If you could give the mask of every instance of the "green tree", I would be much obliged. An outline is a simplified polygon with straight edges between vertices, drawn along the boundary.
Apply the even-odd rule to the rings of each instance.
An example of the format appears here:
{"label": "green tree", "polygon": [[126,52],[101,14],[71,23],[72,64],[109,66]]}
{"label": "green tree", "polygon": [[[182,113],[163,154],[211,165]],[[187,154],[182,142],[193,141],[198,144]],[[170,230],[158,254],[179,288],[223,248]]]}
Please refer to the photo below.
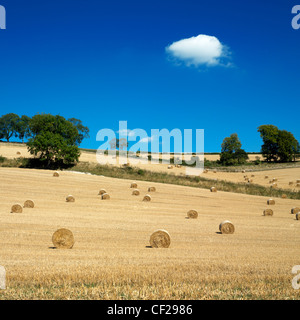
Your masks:
{"label": "green tree", "polygon": [[8,143],[13,136],[17,137],[18,128],[17,125],[19,120],[19,116],[13,113],[8,113],[10,114],[3,115],[0,119],[0,139],[6,139]]}
{"label": "green tree", "polygon": [[79,133],[77,127],[72,123],[63,117],[58,115],[54,116],[49,114],[38,114],[33,117],[30,122],[30,130],[32,135],[27,144],[29,152],[39,158],[44,163],[46,167],[56,166],[60,166],[64,164],[72,164],[78,161],[80,154],[78,146],[78,141],[80,141]]}
{"label": "green tree", "polygon": [[30,124],[31,118],[25,115],[24,115],[18,120],[17,125],[17,132],[19,139],[21,139],[23,143],[24,141],[24,139],[29,137],[30,135]]}
{"label": "green tree", "polygon": [[298,152],[298,142],[293,135],[293,134],[285,130],[280,130],[278,134],[278,155],[279,161],[284,162],[290,162],[296,159],[296,155]]}
{"label": "green tree", "polygon": [[261,150],[263,157],[267,159],[265,160],[268,162],[273,161],[277,161],[278,159],[278,138],[279,130],[276,126],[272,125],[260,125],[262,126],[258,127],[258,131],[263,141],[263,146],[262,144]]}
{"label": "green tree", "polygon": [[79,134],[76,142],[79,146],[80,145],[84,138],[89,138],[89,128],[83,125],[81,120],[75,118],[71,118],[67,120],[69,121],[76,126],[77,129]]}
{"label": "green tree", "polygon": [[220,163],[224,165],[229,165],[242,164],[246,162],[248,158],[248,156],[246,152],[242,149],[241,148],[242,145],[236,133],[230,135],[230,137],[226,137],[223,141],[221,148]]}
{"label": "green tree", "polygon": [[295,162],[296,157],[299,153],[299,144],[293,135],[293,134],[285,130],[279,130],[276,126],[272,125],[263,125],[257,128],[263,141],[263,144],[261,148],[261,151],[267,162],[272,161],[289,162],[294,160]]}

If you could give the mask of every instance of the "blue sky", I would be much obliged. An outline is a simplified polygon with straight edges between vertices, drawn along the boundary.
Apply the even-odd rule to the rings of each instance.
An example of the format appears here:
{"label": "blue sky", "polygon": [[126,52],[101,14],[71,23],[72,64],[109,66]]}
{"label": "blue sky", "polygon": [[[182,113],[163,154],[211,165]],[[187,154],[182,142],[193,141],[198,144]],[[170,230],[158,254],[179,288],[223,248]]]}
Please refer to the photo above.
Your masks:
{"label": "blue sky", "polygon": [[[119,121],[127,120],[129,129],[142,128],[150,134],[150,129],[205,129],[205,152],[219,152],[222,140],[233,132],[239,135],[243,148],[249,151],[260,151],[261,141],[256,127],[263,124],[271,124],[292,132],[300,142],[299,110],[300,66],[300,31],[292,28],[292,7],[300,2],[284,0],[205,1],[183,0],[144,1],[60,0],[45,1],[29,0],[0,0],[0,4],[6,7],[7,29],[0,32],[0,115],[12,112],[31,116],[42,112],[62,115],[67,118],[80,118],[90,129],[90,139],[84,141],[80,147],[97,149],[100,144],[96,139],[97,131],[103,128],[118,130]],[[181,40],[190,39],[199,35],[205,35],[216,38],[215,44],[227,49],[227,55],[212,65],[202,61],[191,65],[184,55],[176,56],[179,51],[166,51],[175,42],[182,44]]]}

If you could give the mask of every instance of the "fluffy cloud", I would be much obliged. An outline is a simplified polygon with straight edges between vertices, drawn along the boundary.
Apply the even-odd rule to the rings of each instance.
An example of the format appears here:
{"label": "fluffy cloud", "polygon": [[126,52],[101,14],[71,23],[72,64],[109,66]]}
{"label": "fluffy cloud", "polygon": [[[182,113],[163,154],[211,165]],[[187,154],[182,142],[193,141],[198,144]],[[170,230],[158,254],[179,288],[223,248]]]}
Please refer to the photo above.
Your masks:
{"label": "fluffy cloud", "polygon": [[220,65],[225,66],[231,65],[228,61],[229,55],[228,47],[222,44],[216,37],[200,34],[198,36],[180,40],[172,43],[172,44],[166,47],[166,51],[171,58],[175,59],[175,61],[184,63],[188,66],[193,66],[197,67],[204,66],[208,67]]}

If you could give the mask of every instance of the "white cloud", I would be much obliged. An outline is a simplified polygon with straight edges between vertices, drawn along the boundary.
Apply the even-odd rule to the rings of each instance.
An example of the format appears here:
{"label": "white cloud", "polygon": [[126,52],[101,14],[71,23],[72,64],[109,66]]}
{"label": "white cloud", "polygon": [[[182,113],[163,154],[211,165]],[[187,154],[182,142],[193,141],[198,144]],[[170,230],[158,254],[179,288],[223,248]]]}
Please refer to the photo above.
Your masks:
{"label": "white cloud", "polygon": [[151,136],[153,137],[148,137],[140,139],[139,143],[140,142],[143,143],[147,143],[153,141],[155,138],[155,136]]}
{"label": "white cloud", "polygon": [[206,66],[208,67],[220,65],[224,66],[228,66],[231,64],[228,62],[229,54],[228,47],[220,42],[216,37],[200,34],[198,36],[180,40],[172,43],[172,44],[166,47],[166,52],[174,59],[178,62],[182,62],[189,66],[196,66],[194,67]]}
{"label": "white cloud", "polygon": [[134,136],[135,134],[134,130],[126,129],[121,130],[117,131],[118,134],[124,136],[129,136],[127,137],[131,136]]}

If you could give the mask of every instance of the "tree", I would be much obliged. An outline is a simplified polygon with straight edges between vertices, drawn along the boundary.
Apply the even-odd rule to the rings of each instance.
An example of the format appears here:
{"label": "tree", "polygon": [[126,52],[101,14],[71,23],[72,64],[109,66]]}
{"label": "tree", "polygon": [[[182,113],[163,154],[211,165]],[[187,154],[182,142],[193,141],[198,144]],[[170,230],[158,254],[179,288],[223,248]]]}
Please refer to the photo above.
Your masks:
{"label": "tree", "polygon": [[293,135],[293,134],[285,130],[280,130],[278,134],[278,155],[279,161],[284,162],[290,162],[294,160],[298,151],[298,142]]}
{"label": "tree", "polygon": [[30,135],[30,128],[29,123],[30,125],[31,118],[25,115],[24,115],[18,120],[17,125],[17,132],[19,139],[21,139],[23,143],[24,141],[24,139],[29,137]]}
{"label": "tree", "polygon": [[83,126],[82,121],[78,119],[74,118],[71,118],[67,120],[69,121],[76,126],[77,129],[79,134],[76,142],[79,146],[84,138],[89,138],[89,128],[85,126]]}
{"label": "tree", "polygon": [[54,116],[49,114],[38,114],[33,117],[30,122],[30,130],[32,135],[27,144],[29,152],[34,155],[39,157],[40,160],[48,167],[55,165],[72,164],[77,161],[78,161],[80,154],[78,146],[78,142],[81,138],[77,128],[74,124],[67,120],[63,117],[58,115]]}
{"label": "tree", "polygon": [[260,125],[262,126],[258,127],[258,131],[263,141],[263,146],[262,144],[261,150],[263,157],[265,157],[267,162],[273,161],[277,161],[278,159],[278,138],[279,130],[276,126],[272,125]]}
{"label": "tree", "polygon": [[279,130],[276,126],[270,125],[263,125],[257,128],[263,141],[263,144],[261,148],[261,151],[267,162],[272,161],[289,162],[294,160],[295,162],[296,157],[299,152],[299,144],[293,135],[293,134],[285,130]]}
{"label": "tree", "polygon": [[225,165],[230,165],[241,164],[245,163],[248,158],[248,156],[246,152],[242,149],[241,148],[242,145],[236,133],[230,135],[230,137],[226,137],[223,141],[221,148],[220,162]]}
{"label": "tree", "polygon": [[8,113],[10,114],[3,115],[0,119],[0,139],[4,138],[5,139],[6,139],[8,143],[10,139],[13,136],[17,137],[17,133],[18,127],[17,129],[17,124],[19,120],[19,116],[13,113]]}
{"label": "tree", "polygon": [[128,143],[127,139],[123,138],[122,139],[118,139],[114,138],[115,139],[112,139],[109,143],[112,150],[114,150],[118,149],[123,150],[126,146],[126,148],[128,147]]}

